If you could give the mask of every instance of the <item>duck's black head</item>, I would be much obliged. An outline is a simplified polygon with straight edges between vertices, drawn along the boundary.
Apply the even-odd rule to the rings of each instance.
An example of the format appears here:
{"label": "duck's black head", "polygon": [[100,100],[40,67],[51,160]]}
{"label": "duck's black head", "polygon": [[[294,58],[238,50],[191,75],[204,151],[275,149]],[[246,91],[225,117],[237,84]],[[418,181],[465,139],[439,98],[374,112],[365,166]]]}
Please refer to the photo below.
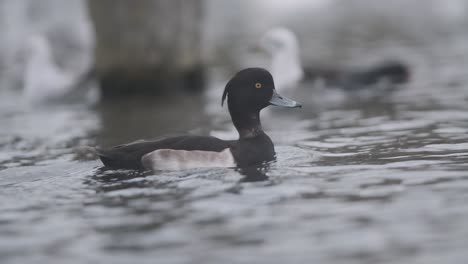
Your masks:
{"label": "duck's black head", "polygon": [[301,106],[300,104],[290,99],[281,96],[276,92],[272,75],[266,70],[262,68],[247,68],[237,73],[226,85],[222,98],[222,106],[227,96],[228,100],[228,105],[230,110],[247,110],[258,111],[270,105],[274,105],[292,108]]}
{"label": "duck's black head", "polygon": [[234,124],[239,132],[241,138],[251,136],[261,131],[259,116],[259,111],[270,105],[274,105],[292,108],[301,107],[300,104],[292,100],[281,96],[276,92],[272,76],[267,70],[260,68],[247,68],[237,73],[226,85],[222,98],[222,105],[227,97],[228,107]]}

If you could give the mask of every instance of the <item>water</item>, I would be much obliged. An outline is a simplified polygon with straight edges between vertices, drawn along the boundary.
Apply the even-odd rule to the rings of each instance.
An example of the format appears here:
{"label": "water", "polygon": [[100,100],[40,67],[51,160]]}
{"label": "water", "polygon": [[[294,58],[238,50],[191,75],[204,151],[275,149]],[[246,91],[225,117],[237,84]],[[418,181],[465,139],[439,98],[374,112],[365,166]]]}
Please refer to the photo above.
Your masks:
{"label": "water", "polygon": [[92,158],[83,146],[99,144],[111,145],[139,138],[179,132],[223,134],[230,135],[232,130],[224,112],[216,117],[208,116],[200,106],[208,102],[201,96],[184,98],[176,97],[153,102],[117,102],[94,107],[76,106],[21,107],[15,95],[2,93],[0,141],[0,258],[2,263],[125,263],[137,261],[141,263],[248,263],[461,263],[467,258],[468,218],[468,144],[466,60],[448,55],[444,58],[452,63],[434,64],[433,75],[418,75],[408,87],[388,97],[369,100],[346,99],[347,95],[336,91],[315,91],[312,97],[309,83],[296,96],[306,105],[302,110],[272,111],[264,120],[264,124],[276,145],[278,160],[272,164],[263,178],[250,178],[231,169],[204,169],[148,174],[120,171],[102,171],[100,163]]}
{"label": "water", "polygon": [[244,175],[232,169],[205,169],[141,174],[127,171],[105,171],[85,146],[110,145],[172,133],[209,134],[232,137],[233,131],[224,108],[208,114],[204,106],[220,103],[222,89],[218,87],[218,98],[199,96],[176,97],[152,100],[110,102],[92,107],[82,105],[24,106],[18,94],[2,91],[0,99],[0,263],[11,263],[222,263],[462,263],[467,259],[468,231],[468,125],[467,120],[468,102],[468,57],[466,39],[460,38],[412,52],[425,60],[418,61],[411,84],[390,96],[359,98],[334,90],[314,89],[309,82],[289,96],[303,103],[303,109],[270,111],[263,117],[263,124],[276,145],[277,161],[271,164],[264,175]]}

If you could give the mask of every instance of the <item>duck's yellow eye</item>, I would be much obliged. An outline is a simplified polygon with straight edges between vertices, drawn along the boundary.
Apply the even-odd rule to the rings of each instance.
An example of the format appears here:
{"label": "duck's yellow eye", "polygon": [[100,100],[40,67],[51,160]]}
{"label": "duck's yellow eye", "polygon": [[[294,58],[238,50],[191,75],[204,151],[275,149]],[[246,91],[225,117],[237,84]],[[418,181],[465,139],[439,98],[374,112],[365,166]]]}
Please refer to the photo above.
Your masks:
{"label": "duck's yellow eye", "polygon": [[255,86],[255,88],[259,89],[262,88],[262,84],[260,83],[256,83]]}

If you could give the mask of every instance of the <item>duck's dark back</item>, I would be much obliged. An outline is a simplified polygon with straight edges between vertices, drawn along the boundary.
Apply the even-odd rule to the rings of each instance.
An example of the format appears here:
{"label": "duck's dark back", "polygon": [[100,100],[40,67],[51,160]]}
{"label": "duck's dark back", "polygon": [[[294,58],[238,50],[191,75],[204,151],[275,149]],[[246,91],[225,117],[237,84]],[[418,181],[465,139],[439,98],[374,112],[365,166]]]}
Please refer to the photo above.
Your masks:
{"label": "duck's dark back", "polygon": [[121,145],[108,149],[98,149],[97,152],[101,160],[105,166],[112,168],[142,169],[141,160],[142,156],[155,150],[162,149],[185,150],[189,151],[193,150],[212,151],[218,152],[231,147],[233,143],[230,141],[226,141],[210,136],[178,136],[176,137],[172,137],[153,140],[143,140],[132,143]]}

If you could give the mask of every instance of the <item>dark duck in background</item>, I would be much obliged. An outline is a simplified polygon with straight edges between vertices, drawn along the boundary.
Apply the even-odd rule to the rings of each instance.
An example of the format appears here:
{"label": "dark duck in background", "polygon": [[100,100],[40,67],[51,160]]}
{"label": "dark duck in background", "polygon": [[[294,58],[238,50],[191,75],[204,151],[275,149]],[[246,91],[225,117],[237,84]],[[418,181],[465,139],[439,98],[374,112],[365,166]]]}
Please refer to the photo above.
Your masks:
{"label": "dark duck in background", "polygon": [[290,99],[280,96],[276,91],[272,76],[267,70],[260,68],[248,68],[239,72],[227,83],[222,98],[222,105],[227,98],[227,104],[232,121],[239,134],[239,140],[222,140],[218,138],[209,136],[194,136],[190,135],[138,141],[113,147],[109,149],[96,149],[101,160],[106,167],[114,168],[146,170],[185,169],[199,167],[245,167],[257,165],[275,159],[274,145],[268,135],[263,131],[260,120],[260,111],[269,105],[273,105],[291,108],[300,107],[301,105]]}
{"label": "dark duck in background", "polygon": [[385,61],[371,67],[361,68],[326,69],[322,68],[313,69],[311,68],[305,70],[305,75],[307,79],[316,80],[322,80],[325,86],[329,87],[340,88],[347,91],[357,91],[361,89],[372,88],[381,88],[382,91],[390,91],[400,85],[402,85],[408,82],[410,78],[410,72],[408,66],[401,62],[397,61]]}

